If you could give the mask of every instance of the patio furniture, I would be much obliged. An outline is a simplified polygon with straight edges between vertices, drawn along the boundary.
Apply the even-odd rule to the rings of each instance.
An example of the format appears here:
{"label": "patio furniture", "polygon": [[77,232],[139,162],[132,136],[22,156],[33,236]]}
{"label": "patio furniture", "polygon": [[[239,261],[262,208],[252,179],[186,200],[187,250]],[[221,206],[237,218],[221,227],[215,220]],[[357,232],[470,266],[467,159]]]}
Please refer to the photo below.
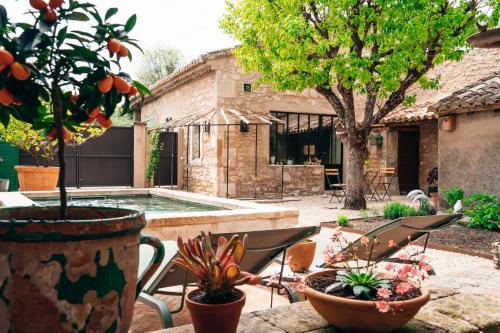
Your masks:
{"label": "patio furniture", "polygon": [[[339,203],[341,203],[345,196],[345,192],[346,184],[343,184],[340,179],[340,174],[339,169],[333,169],[327,168],[329,169],[325,169],[325,176],[329,187],[332,192],[332,195],[329,202],[330,204],[334,197],[335,197]],[[337,191],[341,191],[341,195],[340,197],[337,195]]]}
{"label": "patio furniture", "polygon": [[380,200],[384,200],[385,196],[388,196],[390,202],[390,200],[392,200],[389,193],[389,190],[393,180],[396,176],[396,168],[392,167],[382,167],[378,175],[378,181],[376,185],[374,187],[376,193],[377,191],[377,197],[378,195],[380,199],[380,195],[378,194],[378,190],[381,186],[382,188],[383,195]]}
{"label": "patio furniture", "polygon": [[[374,236],[379,243],[373,253],[374,257],[369,257],[369,254],[361,244],[361,237],[353,242],[353,247],[357,247],[358,250],[356,254],[359,259],[364,261],[389,262],[402,263],[404,261],[397,257],[391,257],[398,251],[410,244],[423,236],[425,236],[423,249],[414,253],[410,253],[410,257],[425,253],[431,233],[441,229],[461,218],[462,214],[455,214],[451,215],[443,215],[415,216],[396,219],[372,230],[363,235],[371,240],[367,248],[372,246]],[[318,251],[323,251],[328,244],[317,243]],[[393,240],[397,247],[389,247],[389,240]],[[326,268],[327,267],[323,262],[320,267]]]}
{"label": "patio furniture", "polygon": [[[291,303],[298,301],[297,295],[286,286],[281,284],[287,249],[297,243],[319,233],[320,227],[310,227],[244,232],[237,232],[241,235],[248,234],[248,245],[246,254],[240,265],[241,270],[258,275],[277,259],[281,259],[281,266],[277,284],[271,285],[271,307],[275,288],[282,294],[280,290],[284,288]],[[192,284],[197,280],[185,270],[173,264],[172,260],[177,256],[177,241],[165,241],[165,258],[156,275],[152,277],[139,296],[139,300],[152,307],[158,311],[161,317],[161,324],[163,328],[172,326],[172,319],[171,314],[180,312],[183,308],[187,286]],[[181,296],[179,308],[172,310],[168,309],[165,303],[153,296],[155,294]],[[236,233],[224,233],[220,234],[212,234],[211,242],[216,246],[219,235],[229,239]],[[162,290],[166,287],[182,286],[182,292]],[[269,277],[263,277],[262,284],[267,286]],[[147,260],[147,256],[141,256],[141,260]]]}
{"label": "patio furniture", "polygon": [[378,171],[368,170],[364,173],[363,179],[365,186],[365,198],[368,200],[373,200],[377,201],[377,196],[379,201],[381,199],[373,185],[375,180],[377,177],[379,173]]}

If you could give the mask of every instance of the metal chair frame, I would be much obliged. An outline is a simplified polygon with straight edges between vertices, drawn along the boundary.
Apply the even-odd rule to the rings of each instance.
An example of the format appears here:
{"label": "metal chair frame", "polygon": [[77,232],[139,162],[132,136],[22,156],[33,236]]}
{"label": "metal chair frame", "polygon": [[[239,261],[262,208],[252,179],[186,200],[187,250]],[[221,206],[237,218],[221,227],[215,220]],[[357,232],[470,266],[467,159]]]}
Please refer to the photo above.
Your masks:
{"label": "metal chair frame", "polygon": [[[337,199],[338,203],[341,203],[344,199],[346,194],[344,188],[347,184],[343,184],[340,180],[340,173],[338,169],[332,169],[328,168],[330,169],[325,169],[325,175],[328,184],[332,193],[329,203],[333,200],[333,196]],[[336,179],[337,183],[332,183],[332,181],[330,181],[330,176],[336,177]],[[336,191],[339,190],[339,187],[342,194],[339,199],[339,197]]]}

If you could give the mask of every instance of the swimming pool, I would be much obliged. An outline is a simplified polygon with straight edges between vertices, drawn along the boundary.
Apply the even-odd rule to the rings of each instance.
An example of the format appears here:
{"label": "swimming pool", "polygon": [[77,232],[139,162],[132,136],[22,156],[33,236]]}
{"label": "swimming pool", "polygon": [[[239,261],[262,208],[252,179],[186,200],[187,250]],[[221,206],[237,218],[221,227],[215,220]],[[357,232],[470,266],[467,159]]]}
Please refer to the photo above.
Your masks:
{"label": "swimming pool", "polygon": [[[153,195],[148,195],[108,196],[69,196],[68,205],[79,206],[93,206],[118,207],[143,211],[148,214],[169,213],[211,211],[227,210],[225,208],[180,200],[171,198]],[[37,198],[32,200],[38,205],[43,206],[52,206],[60,204],[58,198]]]}

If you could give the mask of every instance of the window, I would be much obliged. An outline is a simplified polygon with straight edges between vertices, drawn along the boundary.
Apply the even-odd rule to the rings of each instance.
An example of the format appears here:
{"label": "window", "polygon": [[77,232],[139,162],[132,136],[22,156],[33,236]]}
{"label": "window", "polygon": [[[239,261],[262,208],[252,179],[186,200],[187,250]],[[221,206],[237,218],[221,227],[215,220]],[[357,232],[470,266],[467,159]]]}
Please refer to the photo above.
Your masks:
{"label": "window", "polygon": [[201,141],[200,126],[192,126],[191,129],[191,139],[192,155],[192,159],[200,158],[201,156]]}
{"label": "window", "polygon": [[274,124],[270,126],[270,162],[271,164],[285,160],[290,164],[302,164],[307,161],[320,160],[323,165],[342,165],[342,146],[335,134],[334,120],[334,116],[311,114],[272,112],[272,115],[284,122],[284,124]]}

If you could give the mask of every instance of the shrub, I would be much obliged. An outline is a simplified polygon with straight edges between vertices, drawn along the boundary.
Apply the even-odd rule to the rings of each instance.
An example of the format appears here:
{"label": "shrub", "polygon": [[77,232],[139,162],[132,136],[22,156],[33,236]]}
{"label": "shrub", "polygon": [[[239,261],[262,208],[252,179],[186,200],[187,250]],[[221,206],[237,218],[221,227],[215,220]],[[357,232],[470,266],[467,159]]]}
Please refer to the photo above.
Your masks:
{"label": "shrub", "polygon": [[389,219],[395,219],[403,217],[411,216],[428,215],[424,210],[417,210],[410,206],[409,205],[397,202],[392,202],[385,205],[383,210],[384,218]]}
{"label": "shrub", "polygon": [[444,191],[444,196],[445,200],[449,206],[453,206],[458,200],[462,200],[464,197],[464,191],[462,188],[458,187],[452,187],[452,188],[445,190]]}
{"label": "shrub", "polygon": [[360,217],[364,219],[367,219],[369,216],[369,211],[362,209],[360,211]]}
{"label": "shrub", "polygon": [[474,228],[490,230],[500,230],[500,199],[494,195],[489,195],[485,193],[475,193],[465,199],[464,203],[467,208],[464,213],[471,218],[468,224],[469,227]]}
{"label": "shrub", "polygon": [[337,225],[344,227],[348,226],[349,218],[347,216],[343,215],[339,215],[337,219]]}

